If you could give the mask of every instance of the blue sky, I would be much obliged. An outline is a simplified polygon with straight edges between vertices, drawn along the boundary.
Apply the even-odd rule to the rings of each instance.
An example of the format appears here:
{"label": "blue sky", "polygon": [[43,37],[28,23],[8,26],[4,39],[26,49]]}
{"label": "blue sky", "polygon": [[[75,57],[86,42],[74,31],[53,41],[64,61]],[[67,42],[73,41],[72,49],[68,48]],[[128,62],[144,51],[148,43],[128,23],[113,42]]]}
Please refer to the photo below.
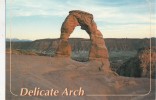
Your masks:
{"label": "blue sky", "polygon": [[[97,23],[98,28],[101,32],[102,33],[104,38],[143,38],[150,37],[150,23],[152,28],[151,33],[152,36],[154,36],[154,29],[156,25],[156,20],[154,17],[155,12],[154,5],[156,4],[155,0],[6,0],[6,14],[7,24],[6,22],[7,30],[7,35],[6,35],[9,39],[10,35],[12,38],[27,39],[33,40],[37,39],[50,38],[59,38],[60,36],[60,29],[63,22],[67,15],[70,10],[81,10],[86,11],[93,14],[95,22]],[[74,31],[71,35],[70,37],[74,37],[89,38],[88,34],[83,30],[80,29],[80,27],[76,27]],[[152,17],[151,23],[150,21],[150,10],[149,12],[150,7],[151,7],[151,19]]]}

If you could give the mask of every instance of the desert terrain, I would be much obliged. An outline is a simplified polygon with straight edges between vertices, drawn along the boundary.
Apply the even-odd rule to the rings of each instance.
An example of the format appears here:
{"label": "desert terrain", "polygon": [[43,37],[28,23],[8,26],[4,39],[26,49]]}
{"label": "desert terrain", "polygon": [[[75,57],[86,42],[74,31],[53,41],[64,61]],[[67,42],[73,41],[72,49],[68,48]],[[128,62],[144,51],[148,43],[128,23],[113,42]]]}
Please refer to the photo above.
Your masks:
{"label": "desert terrain", "polygon": [[[10,43],[6,41],[6,91],[6,100],[61,100],[155,100],[155,72],[156,56],[155,39],[152,39],[152,48],[151,61],[149,57],[150,54],[149,49],[149,39],[107,39],[105,40],[107,48],[108,48],[110,65],[112,71],[106,71],[100,70],[101,62],[93,60],[88,60],[88,58],[91,42],[87,39],[68,39],[72,47],[72,53],[71,57],[56,57],[55,53],[58,46],[58,39],[41,39],[43,40],[27,41],[12,41],[11,46],[11,53],[10,50]],[[21,90],[23,87],[32,90],[36,87],[45,90],[52,89],[59,90],[60,94],[57,96],[20,96]],[[66,87],[70,90],[76,90],[82,88],[85,92],[83,96],[62,96],[61,94]],[[150,61],[151,63],[151,75],[152,79],[150,79],[150,73],[149,69]],[[144,69],[146,71],[143,73]]]}
{"label": "desert terrain", "polygon": [[[128,65],[126,64],[131,63],[132,66],[139,65],[137,66],[141,65],[138,63],[141,61],[137,60],[135,63],[133,59],[135,59],[137,58],[142,55],[143,55],[145,59],[139,59],[142,60],[146,60],[147,57],[148,63],[144,64],[147,66],[149,66],[149,59],[150,59],[149,55],[150,51],[148,49],[148,54],[146,54],[146,50],[145,49],[145,54],[141,54],[140,56],[139,50],[140,52],[140,49],[147,48],[150,46],[150,39],[146,38],[142,39],[121,38],[120,39],[112,38],[106,38],[105,41],[106,46],[108,50],[109,56],[110,65],[111,69],[121,75],[127,76],[132,77],[137,77],[135,76],[141,77],[137,75],[129,75],[121,73],[121,74],[119,69],[123,66]],[[12,53],[15,54],[34,55],[43,56],[54,57],[59,43],[59,39],[43,39],[32,41],[25,41],[19,40],[15,39],[17,40],[12,40],[11,45]],[[91,41],[89,39],[75,38],[69,38],[69,42],[71,46],[72,50],[71,59],[81,62],[85,62],[89,60],[88,58],[91,45]],[[10,44],[9,39],[7,39],[6,46],[6,52],[10,52]],[[155,38],[151,38],[151,46],[155,48],[156,39]],[[153,56],[153,67],[156,63],[155,56]],[[156,49],[153,49],[152,51],[154,54],[152,55],[156,55]],[[132,67],[132,70],[136,68],[134,67]],[[131,61],[128,60],[132,59]],[[154,77],[155,76],[151,77],[154,78]]]}
{"label": "desert terrain", "polygon": [[[154,79],[145,78],[136,78],[119,76],[113,72],[105,73],[97,68],[102,65],[98,62],[94,61],[80,62],[67,58],[41,56],[31,55],[26,55],[12,54],[11,57],[11,63],[9,62],[10,60],[10,56],[9,52],[6,56],[6,62],[7,60],[6,67],[7,74],[6,77],[6,100],[61,100],[154,100],[155,98],[155,88]],[[27,88],[32,89],[35,87],[39,87],[43,89],[49,89],[53,88],[62,91],[66,88],[73,89],[77,89],[81,87],[85,90],[85,92],[84,96],[60,96],[62,95],[56,96],[52,96],[48,97],[42,96],[19,96],[20,93],[21,88]],[[12,92],[18,96],[15,96],[10,93]],[[9,74],[11,71],[11,81]],[[10,91],[10,81],[11,83],[11,92]],[[150,81],[151,83],[151,88],[150,85]]]}

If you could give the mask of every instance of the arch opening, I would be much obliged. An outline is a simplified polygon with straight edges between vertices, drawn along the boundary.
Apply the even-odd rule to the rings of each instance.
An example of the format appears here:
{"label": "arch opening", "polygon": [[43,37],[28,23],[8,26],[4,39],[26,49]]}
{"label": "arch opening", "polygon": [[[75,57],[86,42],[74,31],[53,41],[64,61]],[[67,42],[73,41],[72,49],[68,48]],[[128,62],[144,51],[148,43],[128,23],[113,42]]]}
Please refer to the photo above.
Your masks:
{"label": "arch opening", "polygon": [[71,58],[74,60],[82,62],[85,62],[89,60],[89,53],[91,46],[91,41],[89,35],[86,31],[81,29],[81,26],[76,26],[74,30],[69,37],[69,41],[68,39],[70,45],[71,45],[72,52],[71,53]]}
{"label": "arch opening", "polygon": [[73,32],[71,33],[69,38],[77,38],[90,39],[90,37],[88,33],[84,30],[81,29],[81,26],[76,26]]}

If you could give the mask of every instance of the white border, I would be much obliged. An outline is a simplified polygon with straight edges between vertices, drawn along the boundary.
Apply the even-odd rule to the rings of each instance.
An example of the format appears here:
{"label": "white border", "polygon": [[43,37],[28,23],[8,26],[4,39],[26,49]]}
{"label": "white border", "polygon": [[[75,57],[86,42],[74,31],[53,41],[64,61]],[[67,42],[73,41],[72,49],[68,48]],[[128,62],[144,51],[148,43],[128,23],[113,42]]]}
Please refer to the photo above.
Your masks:
{"label": "white border", "polygon": [[5,100],[5,92],[6,94],[5,89],[5,0],[0,0],[0,100]]}

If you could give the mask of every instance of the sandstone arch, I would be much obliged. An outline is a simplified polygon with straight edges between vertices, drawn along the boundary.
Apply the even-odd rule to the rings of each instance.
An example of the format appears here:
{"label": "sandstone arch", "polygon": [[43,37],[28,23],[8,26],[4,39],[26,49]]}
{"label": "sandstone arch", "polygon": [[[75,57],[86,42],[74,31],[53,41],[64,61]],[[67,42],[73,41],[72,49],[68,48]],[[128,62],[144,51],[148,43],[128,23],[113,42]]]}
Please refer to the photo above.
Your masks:
{"label": "sandstone arch", "polygon": [[85,30],[88,34],[90,37],[91,43],[91,47],[89,55],[89,60],[94,60],[103,62],[102,63],[102,67],[107,68],[109,68],[110,64],[108,58],[109,58],[107,49],[105,45],[105,43],[103,37],[101,33],[97,28],[96,24],[93,19],[93,15],[87,12],[82,11],[78,10],[73,10],[71,11],[70,11],[68,16],[66,18],[62,25],[61,30],[60,42],[56,53],[56,56],[66,57],[70,57],[71,53],[71,47],[69,43],[68,44],[68,39],[71,33],[72,33],[76,26],[81,26],[81,29]]}

